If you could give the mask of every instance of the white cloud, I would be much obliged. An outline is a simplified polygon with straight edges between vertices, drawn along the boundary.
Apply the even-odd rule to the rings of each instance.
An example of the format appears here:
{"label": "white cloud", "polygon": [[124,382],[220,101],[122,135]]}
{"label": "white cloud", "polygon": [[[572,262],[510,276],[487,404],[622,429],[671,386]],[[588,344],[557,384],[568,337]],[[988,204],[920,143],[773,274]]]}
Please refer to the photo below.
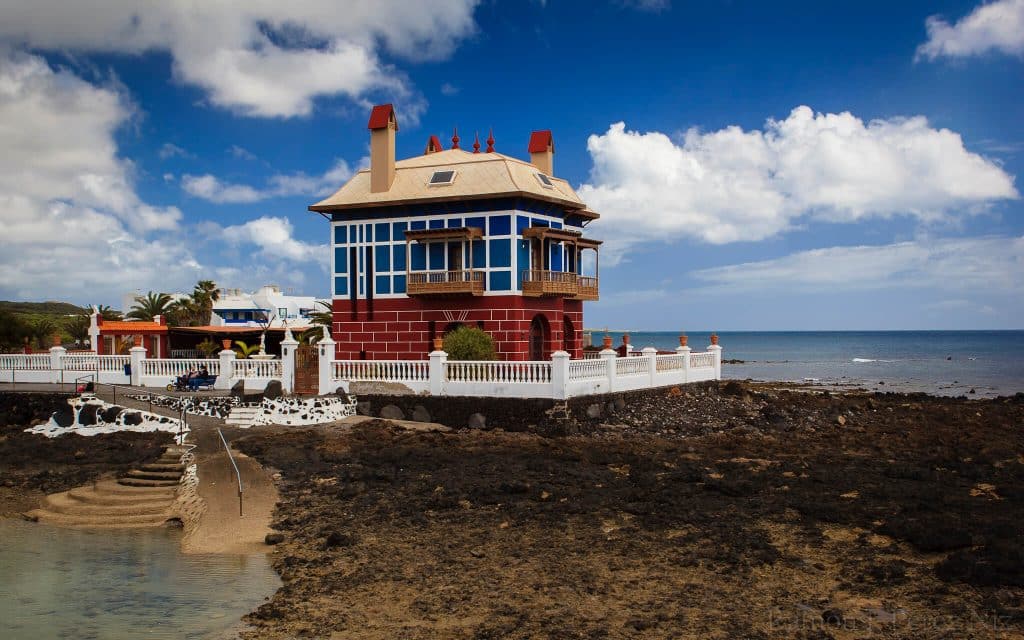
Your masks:
{"label": "white cloud", "polygon": [[181,181],[183,189],[192,196],[218,203],[251,203],[274,197],[301,196],[325,196],[339,188],[351,177],[352,171],[344,160],[338,159],[330,169],[320,176],[310,176],[302,172],[291,174],[279,174],[269,177],[266,186],[260,189],[247,185],[224,182],[212,175],[206,174],[200,176],[184,175]]}
{"label": "white cloud", "polygon": [[459,87],[445,81],[441,86],[440,90],[443,95],[448,96],[452,96],[457,95],[460,91]]}
{"label": "white cloud", "polygon": [[620,3],[625,7],[647,12],[659,13],[672,7],[670,0],[620,0]]}
{"label": "white cloud", "polygon": [[[179,243],[162,239],[164,234],[177,232],[182,213],[175,207],[157,207],[142,201],[133,189],[133,164],[118,157],[114,133],[133,117],[133,107],[116,89],[91,85],[66,70],[54,70],[39,56],[0,51],[0,149],[0,219],[4,248],[0,253],[0,291],[4,297],[45,299],[68,298],[83,302],[116,299],[120,292],[142,278],[157,282],[176,277],[188,280],[197,264]],[[157,239],[146,239],[149,233],[157,233]]]}
{"label": "white cloud", "polygon": [[931,16],[926,21],[928,40],[917,48],[916,59],[926,58],[932,60],[941,57],[960,58],[983,54],[992,51],[999,51],[1006,54],[1020,56],[1024,55],[1024,0],[996,0],[979,6],[952,25],[938,16]]}
{"label": "white cloud", "polygon": [[191,157],[188,151],[181,147],[172,143],[166,143],[161,146],[158,154],[161,159],[166,159],[176,157],[180,157],[184,158]]}
{"label": "white cloud", "polygon": [[168,0],[143,4],[130,0],[38,0],[34,2],[7,2],[0,6],[0,39],[37,49],[138,54],[150,51],[169,52],[176,80],[202,88],[212,104],[251,116],[290,117],[310,114],[316,97],[343,95],[363,105],[369,96],[381,95],[402,101],[405,120],[414,119],[423,106],[404,76],[380,59],[383,51],[415,61],[446,58],[461,39],[476,31],[472,15],[478,0],[439,0],[415,4],[400,0],[350,0],[341,6],[334,0],[310,0],[284,3],[277,0],[243,0],[197,3],[192,0]]}
{"label": "white cloud", "polygon": [[294,238],[292,225],[288,218],[280,217],[264,216],[241,225],[229,226],[222,230],[224,239],[234,244],[248,243],[258,247],[263,257],[277,260],[284,259],[298,262],[315,261],[322,265],[327,265],[329,256],[327,245],[305,243]]}
{"label": "white cloud", "polygon": [[258,157],[247,149],[237,145],[232,145],[228,150],[229,154],[236,158],[245,160],[254,161],[258,159]]}
{"label": "white cloud", "polygon": [[834,247],[804,251],[774,259],[693,271],[692,276],[713,286],[731,291],[801,291],[826,292],[896,288],[905,289],[929,289],[967,293],[990,292],[1013,295],[1024,294],[1024,237],[991,237],[909,241],[885,245]]}
{"label": "white cloud", "polygon": [[613,264],[625,248],[638,242],[693,238],[714,244],[760,240],[777,235],[809,219],[837,222],[855,222],[869,218],[907,215],[928,223],[982,210],[996,200],[1019,198],[1011,176],[995,163],[967,150],[957,132],[931,128],[924,117],[863,121],[849,113],[818,114],[801,105],[782,121],[769,120],[764,130],[745,131],[736,126],[705,133],[691,128],[678,142],[663,133],[627,131],[623,123],[613,124],[604,135],[591,135],[587,144],[594,164],[589,182],[580,186],[579,195],[603,217],[595,225],[616,231],[606,237],[606,254]]}

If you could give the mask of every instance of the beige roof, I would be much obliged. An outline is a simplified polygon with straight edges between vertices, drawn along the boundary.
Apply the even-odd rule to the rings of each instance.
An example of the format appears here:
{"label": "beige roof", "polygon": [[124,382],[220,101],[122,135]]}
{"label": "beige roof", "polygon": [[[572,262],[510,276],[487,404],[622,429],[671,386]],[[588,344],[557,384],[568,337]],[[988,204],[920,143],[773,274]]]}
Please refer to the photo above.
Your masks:
{"label": "beige roof", "polygon": [[[530,163],[494,152],[474,154],[458,148],[396,161],[395,179],[389,191],[376,193],[370,191],[370,169],[363,169],[331,196],[309,207],[313,211],[328,211],[377,206],[510,196],[524,196],[557,203],[575,210],[586,207],[566,180],[550,177],[553,187],[545,187],[537,177],[538,170]],[[429,185],[433,172],[448,169],[457,171],[452,184],[440,185]]]}

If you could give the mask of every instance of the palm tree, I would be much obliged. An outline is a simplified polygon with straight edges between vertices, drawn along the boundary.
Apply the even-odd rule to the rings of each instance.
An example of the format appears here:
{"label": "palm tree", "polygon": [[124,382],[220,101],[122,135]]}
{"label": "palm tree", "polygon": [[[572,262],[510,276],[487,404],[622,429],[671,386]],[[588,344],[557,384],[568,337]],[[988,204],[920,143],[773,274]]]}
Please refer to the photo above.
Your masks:
{"label": "palm tree", "polygon": [[190,297],[185,297],[177,300],[172,303],[167,310],[168,320],[168,324],[172,326],[197,326],[200,324],[198,307]]}
{"label": "palm tree", "polygon": [[76,343],[84,343],[89,337],[89,331],[91,323],[90,316],[85,314],[79,314],[65,318],[64,329]]}
{"label": "palm tree", "polygon": [[122,312],[113,309],[108,305],[96,305],[97,311],[102,319],[105,320],[118,321],[123,319]]}
{"label": "palm tree", "polygon": [[333,319],[333,313],[330,303],[318,300],[315,305],[322,308],[310,314],[309,318],[312,324],[321,326],[330,327]]}
{"label": "palm tree", "polygon": [[31,326],[31,336],[37,341],[39,348],[46,348],[50,343],[55,333],[59,333],[59,328],[53,318],[47,316],[43,316],[35,319]]}
{"label": "palm tree", "polygon": [[156,316],[160,316],[166,314],[168,308],[172,301],[171,297],[165,293],[155,293],[151,291],[145,296],[138,296],[134,298],[135,304],[131,309],[127,315],[130,318],[146,321],[153,321]]}
{"label": "palm tree", "polygon": [[257,352],[260,348],[260,344],[255,344],[251,346],[247,345],[244,341],[236,340],[234,343],[236,352],[241,359],[244,359]]}
{"label": "palm tree", "polygon": [[219,299],[219,290],[215,282],[211,280],[199,280],[195,286],[191,298],[196,307],[198,312],[197,319],[200,325],[209,325],[213,307],[213,303]]}
{"label": "palm tree", "polygon": [[196,345],[196,349],[202,353],[206,358],[210,358],[212,354],[219,349],[219,345],[208,337]]}

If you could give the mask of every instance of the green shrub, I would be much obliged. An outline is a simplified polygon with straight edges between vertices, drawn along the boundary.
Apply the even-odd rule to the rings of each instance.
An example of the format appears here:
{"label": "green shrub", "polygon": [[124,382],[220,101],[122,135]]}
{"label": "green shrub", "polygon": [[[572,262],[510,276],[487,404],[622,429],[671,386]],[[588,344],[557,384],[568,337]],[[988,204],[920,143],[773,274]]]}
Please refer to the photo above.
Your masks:
{"label": "green shrub", "polygon": [[461,326],[446,335],[443,342],[443,350],[448,353],[449,359],[466,361],[473,360],[493,361],[497,359],[493,338],[489,334],[478,328],[465,326]]}

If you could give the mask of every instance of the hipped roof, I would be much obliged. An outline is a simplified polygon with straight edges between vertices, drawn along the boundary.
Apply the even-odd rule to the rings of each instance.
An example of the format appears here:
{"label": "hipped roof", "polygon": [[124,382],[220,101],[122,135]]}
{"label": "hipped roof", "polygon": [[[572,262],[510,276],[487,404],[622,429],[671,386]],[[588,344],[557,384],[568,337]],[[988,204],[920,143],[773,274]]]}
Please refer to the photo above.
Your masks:
{"label": "hipped roof", "polygon": [[[449,149],[396,162],[394,182],[389,190],[375,193],[370,189],[370,169],[362,170],[336,192],[327,198],[310,206],[309,211],[327,212],[379,206],[504,197],[524,197],[556,203],[576,213],[594,218],[598,215],[586,210],[586,206],[566,180],[550,176],[552,188],[545,187],[537,177],[538,169],[530,163],[495,152],[485,153],[474,153],[459,149]],[[451,184],[429,185],[434,171],[454,170],[456,174]]]}

